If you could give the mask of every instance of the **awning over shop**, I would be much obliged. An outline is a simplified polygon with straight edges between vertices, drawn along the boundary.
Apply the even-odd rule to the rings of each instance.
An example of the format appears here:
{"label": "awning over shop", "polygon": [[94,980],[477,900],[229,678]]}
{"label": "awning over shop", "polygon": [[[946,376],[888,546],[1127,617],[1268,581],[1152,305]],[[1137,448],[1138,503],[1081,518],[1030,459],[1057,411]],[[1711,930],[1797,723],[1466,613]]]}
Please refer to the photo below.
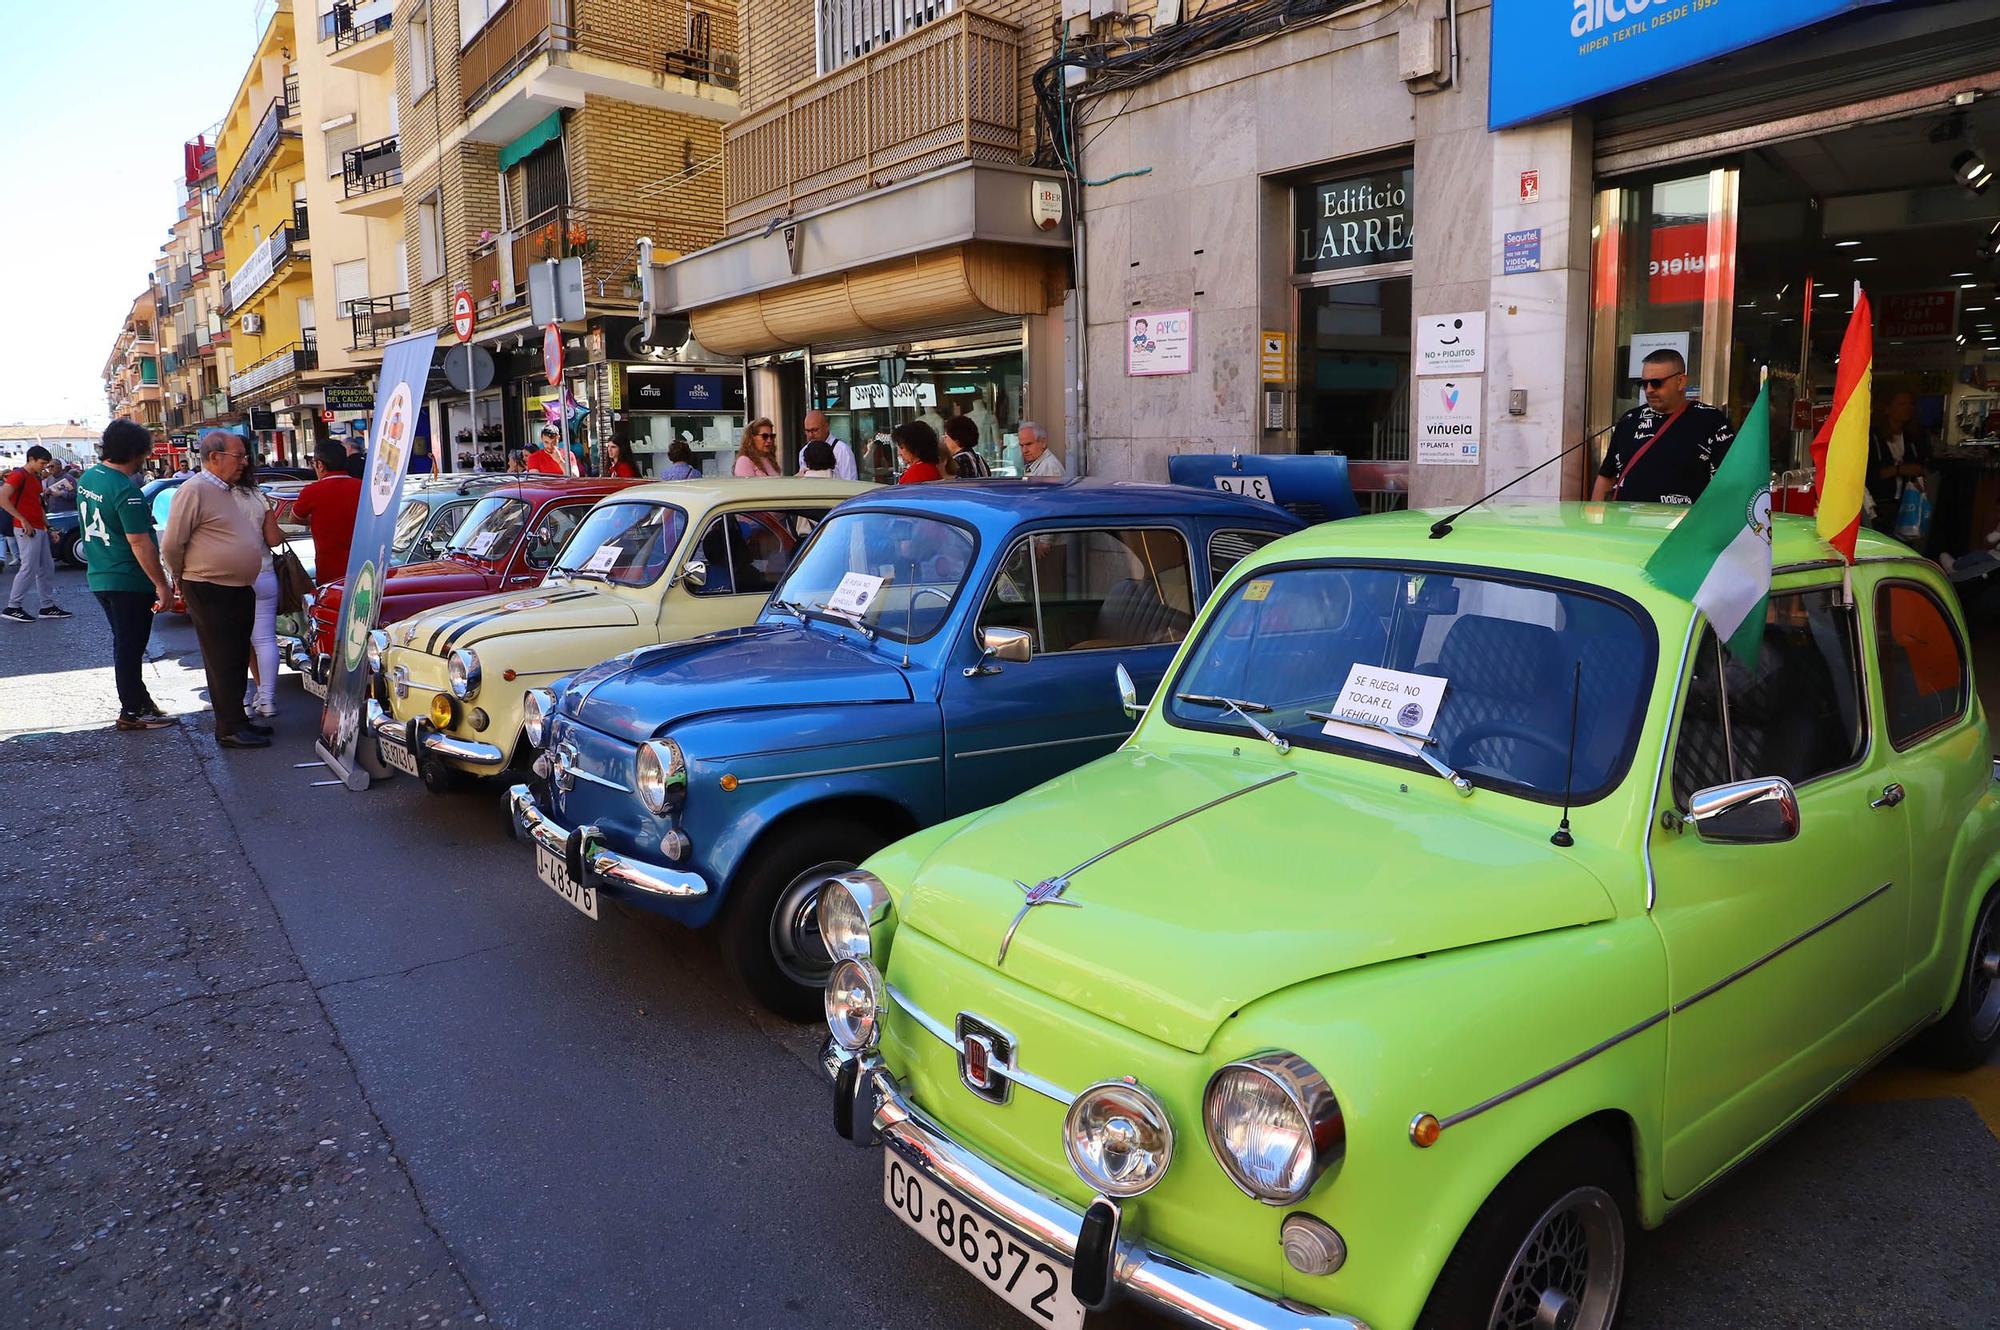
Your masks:
{"label": "awning over shop", "polygon": [[880,335],[896,337],[1004,316],[1040,314],[1061,301],[1067,280],[1067,257],[1063,252],[974,243],[902,258],[733,299],[690,312],[693,335],[707,350],[726,355],[747,355]]}
{"label": "awning over shop", "polygon": [[528,131],[501,149],[498,156],[498,170],[504,172],[525,159],[538,149],[558,138],[561,132],[561,110],[552,112]]}

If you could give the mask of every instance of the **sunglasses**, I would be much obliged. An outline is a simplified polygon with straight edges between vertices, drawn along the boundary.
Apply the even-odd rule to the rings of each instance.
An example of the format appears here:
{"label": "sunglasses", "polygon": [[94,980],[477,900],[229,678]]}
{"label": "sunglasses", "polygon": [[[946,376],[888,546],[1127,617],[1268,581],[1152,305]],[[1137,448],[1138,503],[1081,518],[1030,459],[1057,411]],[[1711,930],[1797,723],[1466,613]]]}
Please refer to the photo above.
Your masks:
{"label": "sunglasses", "polygon": [[1674,379],[1684,377],[1684,373],[1677,373],[1663,377],[1643,377],[1636,380],[1637,383],[1648,389],[1660,389]]}
{"label": "sunglasses", "polygon": [[769,439],[775,439],[776,436],[774,431],[759,431],[754,437]]}

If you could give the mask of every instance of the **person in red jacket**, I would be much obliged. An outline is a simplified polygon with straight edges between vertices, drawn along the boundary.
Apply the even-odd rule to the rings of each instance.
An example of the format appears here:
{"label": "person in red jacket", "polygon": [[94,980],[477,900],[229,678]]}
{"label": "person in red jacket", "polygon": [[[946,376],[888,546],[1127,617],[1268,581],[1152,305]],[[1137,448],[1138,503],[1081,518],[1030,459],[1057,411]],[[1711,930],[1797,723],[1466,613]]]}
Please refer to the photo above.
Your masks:
{"label": "person in red jacket", "polygon": [[529,451],[526,464],[527,470],[532,473],[559,475],[575,474],[572,470],[565,466],[559,452],[563,447],[559,430],[554,425],[545,425],[540,432],[540,446]]}
{"label": "person in red jacket", "polygon": [[938,465],[940,445],[937,435],[929,424],[920,419],[896,425],[890,434],[897,447],[903,468],[897,483],[908,484],[939,480],[943,477]]}
{"label": "person in red jacket", "polygon": [[318,479],[303,487],[294,503],[294,513],[308,522],[314,539],[315,560],[314,581],[320,585],[345,576],[363,482],[346,471],[346,449],[339,443],[328,439],[317,444],[312,463]]}

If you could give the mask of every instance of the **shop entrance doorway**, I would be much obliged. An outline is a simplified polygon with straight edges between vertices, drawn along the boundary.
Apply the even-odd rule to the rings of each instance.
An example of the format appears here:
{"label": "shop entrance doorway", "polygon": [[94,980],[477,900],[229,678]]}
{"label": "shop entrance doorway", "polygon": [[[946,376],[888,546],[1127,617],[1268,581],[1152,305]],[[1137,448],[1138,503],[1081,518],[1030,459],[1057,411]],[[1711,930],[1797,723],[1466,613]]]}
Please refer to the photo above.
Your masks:
{"label": "shop entrance doorway", "polygon": [[1918,485],[1932,504],[1928,525],[1900,533],[1966,584],[2000,568],[2000,256],[2000,189],[1989,154],[2000,152],[2000,103],[1982,100],[1754,146],[1726,158],[1696,160],[1606,182],[1598,192],[1590,381],[1592,428],[1603,428],[1637,402],[1637,363],[1655,346],[1679,350],[1687,360],[1690,393],[1742,420],[1768,371],[1772,397],[1772,472],[1797,486],[1810,483],[1810,440],[1832,405],[1837,359],[1860,283],[1872,304],[1875,354],[1871,526],[1895,532],[1904,488]]}

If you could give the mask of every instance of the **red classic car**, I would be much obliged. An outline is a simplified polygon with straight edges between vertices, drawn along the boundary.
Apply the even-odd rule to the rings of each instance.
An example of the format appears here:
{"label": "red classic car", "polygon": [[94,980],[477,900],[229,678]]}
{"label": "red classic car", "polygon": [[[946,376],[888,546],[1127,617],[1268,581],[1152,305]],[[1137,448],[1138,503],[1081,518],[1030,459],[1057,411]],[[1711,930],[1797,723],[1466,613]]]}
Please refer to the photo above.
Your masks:
{"label": "red classic car", "polygon": [[[383,581],[377,624],[386,625],[434,607],[498,591],[538,586],[550,562],[586,512],[601,497],[638,482],[633,480],[529,475],[486,491],[464,520],[439,558],[390,568]],[[310,692],[323,696],[326,671],[322,663],[331,659],[344,591],[344,580],[323,585],[309,605],[311,641],[281,639],[284,660],[302,675]]]}

